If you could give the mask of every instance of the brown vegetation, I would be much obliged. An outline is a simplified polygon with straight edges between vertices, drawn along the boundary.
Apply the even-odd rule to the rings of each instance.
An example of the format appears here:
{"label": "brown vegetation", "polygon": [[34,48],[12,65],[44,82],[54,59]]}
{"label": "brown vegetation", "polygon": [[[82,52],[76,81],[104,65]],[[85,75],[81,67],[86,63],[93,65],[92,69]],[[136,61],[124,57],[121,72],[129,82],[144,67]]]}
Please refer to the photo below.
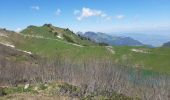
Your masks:
{"label": "brown vegetation", "polygon": [[[12,86],[16,86],[20,84],[33,83],[37,83],[41,82],[42,83],[54,81],[60,81],[72,84],[81,87],[83,90],[85,95],[92,93],[96,95],[103,93],[105,93],[108,95],[114,91],[124,94],[128,96],[134,96],[139,97],[145,100],[169,100],[170,98],[170,78],[166,76],[162,75],[158,75],[142,76],[141,72],[142,71],[138,70],[137,71],[133,70],[134,74],[131,74],[132,69],[124,66],[112,63],[112,61],[108,59],[92,59],[84,60],[78,63],[66,58],[62,58],[58,57],[49,59],[43,58],[30,58],[32,59],[36,59],[36,61],[27,60],[26,58],[25,62],[22,62],[22,63],[15,60],[14,61],[6,59],[7,55],[4,55],[7,53],[6,49],[2,48],[0,48],[0,84],[3,84]],[[11,56],[11,54],[15,54],[14,52],[7,56]]]}

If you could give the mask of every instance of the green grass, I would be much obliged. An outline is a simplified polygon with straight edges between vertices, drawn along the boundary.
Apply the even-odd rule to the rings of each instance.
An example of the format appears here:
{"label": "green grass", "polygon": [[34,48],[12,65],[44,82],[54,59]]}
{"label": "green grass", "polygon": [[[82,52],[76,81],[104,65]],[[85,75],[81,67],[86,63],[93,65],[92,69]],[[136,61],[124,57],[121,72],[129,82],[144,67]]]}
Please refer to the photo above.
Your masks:
{"label": "green grass", "polygon": [[4,88],[3,91],[5,93],[8,95],[8,94],[21,93],[25,92],[30,93],[37,93],[37,91],[35,91],[33,86],[31,86],[27,89],[24,89],[24,86],[20,86],[16,87]]}
{"label": "green grass", "polygon": [[53,39],[44,39],[32,37],[25,36],[18,34],[11,34],[8,38],[4,38],[4,41],[6,41],[16,46],[16,48],[23,50],[33,52],[31,53],[36,54],[45,57],[54,57],[58,56],[65,57],[73,59],[74,58],[76,60],[82,58],[89,58],[93,57],[98,58],[104,58],[106,55],[106,57],[111,56],[109,52],[104,48],[106,47],[98,46],[93,47],[89,46],[80,47],[69,43],[65,41],[63,41],[57,38],[55,40]]}
{"label": "green grass", "polygon": [[24,39],[24,42],[16,44],[19,49],[20,47],[20,49],[33,52],[35,54],[41,55],[47,57],[51,57],[60,56],[69,58],[70,57],[76,59],[80,59],[82,57],[86,58],[93,57],[99,58],[103,57],[107,55],[109,56],[111,54],[104,48],[106,47],[98,47],[100,46],[94,47],[81,47],[70,44],[68,44],[64,42],[53,40],[40,39],[32,38],[27,37],[27,38]]}
{"label": "green grass", "polygon": [[[131,63],[131,64],[139,66],[139,68],[150,70],[151,70],[162,73],[170,73],[170,60],[169,62],[170,56],[170,48],[154,48],[138,47],[114,47],[117,52],[115,56],[117,58],[118,58],[121,63],[127,62],[126,61]],[[138,53],[131,51],[132,48],[141,49],[145,49],[149,50],[150,53]],[[124,60],[123,58],[124,56]],[[128,59],[125,59],[126,58]]]}
{"label": "green grass", "polygon": [[[29,27],[23,30],[21,33],[27,35],[42,36],[48,38],[54,39],[58,39],[64,41],[66,41],[82,45],[98,45],[93,42],[85,39],[81,39],[78,35],[74,34],[73,32],[68,29],[64,29],[52,26],[42,26],[38,27],[36,26],[32,26],[30,27]],[[56,36],[59,35],[62,37],[64,38],[62,39],[60,39]],[[55,34],[56,32],[57,34],[57,35]]]}
{"label": "green grass", "polygon": [[[46,57],[53,57],[58,56],[65,57],[77,60],[77,61],[81,59],[96,58],[110,58],[115,62],[122,63],[123,64],[129,63],[129,64],[137,66],[139,68],[144,69],[151,70],[162,73],[170,73],[170,60],[169,62],[170,56],[170,48],[156,48],[136,47],[131,47],[127,46],[117,47],[113,47],[114,51],[116,52],[115,54],[111,54],[104,46],[90,46],[80,47],[69,44],[63,42],[52,40],[29,38],[29,37],[24,39],[25,41],[25,43],[21,43],[17,45],[18,47],[19,48],[28,51],[30,51],[36,54],[45,56]],[[148,49],[150,53],[138,53],[131,51],[132,48],[141,49],[141,48]]]}
{"label": "green grass", "polygon": [[[23,31],[23,34],[41,35],[45,37],[47,37],[53,39],[55,38],[56,40],[44,39],[40,39],[33,37],[26,37],[22,35],[16,34],[10,34],[8,38],[6,37],[2,37],[0,38],[2,42],[6,41],[11,43],[15,45],[17,47],[16,48],[27,51],[31,51],[34,54],[40,55],[40,56],[52,58],[53,57],[62,57],[74,60],[77,62],[82,60],[86,60],[95,58],[100,59],[110,59],[114,62],[126,65],[130,65],[131,67],[135,67],[139,69],[141,69],[153,71],[161,73],[166,73],[170,74],[170,60],[169,62],[170,56],[170,48],[165,47],[157,48],[138,47],[126,46],[113,46],[113,50],[115,51],[115,54],[113,54],[109,51],[103,46],[97,46],[95,45],[91,42],[86,40],[82,40],[79,38],[69,30],[67,29],[63,29],[55,27],[55,31],[56,30],[60,33],[64,34],[71,38],[75,41],[77,42],[82,41],[78,44],[82,45],[87,44],[87,46],[81,47],[70,44],[64,40],[62,40],[56,37],[54,37],[53,33],[51,33],[49,27],[46,26],[38,27],[33,26],[33,27],[27,29]],[[138,53],[130,50],[135,48],[136,49],[146,49],[151,53]],[[18,60],[22,59],[24,58],[20,58]]]}

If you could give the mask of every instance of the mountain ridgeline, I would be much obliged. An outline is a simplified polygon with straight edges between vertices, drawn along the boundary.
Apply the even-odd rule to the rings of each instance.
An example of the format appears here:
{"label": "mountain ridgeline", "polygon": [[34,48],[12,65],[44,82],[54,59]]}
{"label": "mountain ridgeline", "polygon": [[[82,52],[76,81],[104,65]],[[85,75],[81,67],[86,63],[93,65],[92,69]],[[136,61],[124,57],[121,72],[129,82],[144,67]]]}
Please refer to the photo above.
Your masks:
{"label": "mountain ridgeline", "polygon": [[25,29],[21,31],[22,34],[31,36],[35,36],[39,38],[55,39],[58,39],[62,41],[66,41],[68,42],[77,44],[82,45],[87,45],[85,46],[92,45],[97,45],[96,43],[89,40],[88,38],[82,37],[79,35],[77,35],[72,31],[67,28],[66,29],[53,26],[52,24],[45,24],[42,26],[32,26],[34,25],[29,26]]}
{"label": "mountain ridgeline", "polygon": [[84,34],[80,34],[83,36],[89,38],[94,41],[98,43],[104,43],[114,46],[144,46],[144,44],[142,44],[142,43],[138,41],[133,39],[133,38],[120,36],[118,37],[119,36],[114,36],[103,33],[97,32],[99,33],[91,32],[85,32]]}
{"label": "mountain ridgeline", "polygon": [[166,42],[168,43],[165,43],[164,42],[163,47],[170,47],[170,42]]}

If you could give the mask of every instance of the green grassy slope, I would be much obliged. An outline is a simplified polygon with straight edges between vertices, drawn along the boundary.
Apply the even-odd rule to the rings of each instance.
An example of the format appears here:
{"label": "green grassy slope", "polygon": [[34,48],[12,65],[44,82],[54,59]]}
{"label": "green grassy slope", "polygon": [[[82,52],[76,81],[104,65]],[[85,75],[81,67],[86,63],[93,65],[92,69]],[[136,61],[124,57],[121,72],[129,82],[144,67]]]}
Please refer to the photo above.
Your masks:
{"label": "green grassy slope", "polygon": [[[82,40],[76,35],[72,33],[68,30],[55,27],[56,31],[63,36],[63,34],[74,37],[73,39],[74,43],[66,42],[65,38],[61,39],[55,36],[54,37],[54,32],[50,32],[50,30],[49,26],[45,25],[41,27],[32,26],[22,31],[22,34],[18,34],[14,33],[12,34],[8,34],[8,37],[4,37],[0,36],[0,42],[8,42],[12,44],[17,48],[22,50],[29,51],[35,54],[45,57],[65,57],[76,61],[77,62],[83,60],[89,60],[90,58],[107,59],[112,59],[113,62],[131,66],[135,68],[149,70],[164,73],[170,73],[170,60],[169,62],[170,56],[170,48],[163,47],[159,48],[136,47],[124,46],[113,46],[113,48],[110,48],[115,52],[114,54],[104,46],[96,46],[96,44],[88,40]],[[43,36],[43,38],[39,38],[35,37],[25,36],[25,34],[30,35],[34,35]],[[84,45],[88,45],[89,46],[84,46],[74,45],[76,44]],[[132,51],[134,50],[132,49],[139,50],[139,52]]]}
{"label": "green grassy slope", "polygon": [[[70,42],[82,45],[98,45],[94,43],[95,42],[90,41],[87,39],[82,38],[75,34],[71,31],[68,29],[66,29],[55,27],[50,24],[46,24],[44,25],[39,27],[35,26],[30,26],[23,30],[21,33],[27,35],[40,36],[48,38],[56,39],[60,39],[61,40]],[[59,38],[60,37],[62,38]]]}
{"label": "green grassy slope", "polygon": [[27,36],[20,34],[12,33],[14,34],[9,34],[9,36],[7,37],[0,37],[2,38],[0,41],[1,42],[8,42],[14,45],[15,45],[16,48],[23,50],[33,52],[31,53],[36,54],[45,57],[54,57],[59,56],[77,60],[81,58],[93,58],[91,57],[100,58],[107,58],[108,56],[112,57],[111,56],[109,51],[104,48],[106,47],[98,46],[92,46],[94,45],[88,46],[84,46],[74,45],[74,43],[70,43],[63,40],[57,39],[59,38],[53,39],[49,39],[45,37],[46,38],[40,38]]}
{"label": "green grassy slope", "polygon": [[90,56],[98,57],[102,57],[107,54],[109,54],[109,52],[107,52],[107,50],[103,47],[93,47],[95,48],[89,47],[81,47],[70,44],[60,41],[54,40],[40,39],[34,38],[26,37],[25,36],[24,41],[25,42],[19,43],[16,44],[18,48],[25,50],[30,51],[36,54],[48,57],[52,57],[59,56],[70,58],[69,57],[75,58],[79,58],[78,59],[82,57],[80,56],[92,57]]}
{"label": "green grassy slope", "polygon": [[[154,48],[138,47],[114,47],[116,52],[115,57],[119,59],[119,62],[127,64],[125,63],[130,63],[134,66],[133,67],[141,69],[154,70],[154,71],[164,73],[164,72],[169,73],[170,73],[170,60],[169,62],[170,56],[170,48]],[[147,53],[135,52],[131,50],[133,49],[140,50],[145,50],[149,52]]]}

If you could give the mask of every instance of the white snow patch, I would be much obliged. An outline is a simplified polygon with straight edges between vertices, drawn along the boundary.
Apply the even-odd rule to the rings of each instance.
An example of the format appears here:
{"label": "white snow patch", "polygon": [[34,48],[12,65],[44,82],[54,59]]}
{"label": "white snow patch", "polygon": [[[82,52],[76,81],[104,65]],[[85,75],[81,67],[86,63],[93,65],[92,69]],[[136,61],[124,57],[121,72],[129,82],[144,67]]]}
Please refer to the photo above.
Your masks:
{"label": "white snow patch", "polygon": [[71,44],[75,46],[82,47],[84,46],[72,43],[67,43],[70,44]]}
{"label": "white snow patch", "polygon": [[13,48],[15,48],[15,46],[9,43],[4,43],[0,42],[0,44]]}
{"label": "white snow patch", "polygon": [[31,55],[32,53],[28,51],[23,51],[23,52]]}
{"label": "white snow patch", "polygon": [[61,39],[63,39],[60,35],[56,36]]}
{"label": "white snow patch", "polygon": [[22,50],[18,49],[17,48],[18,51],[26,53],[31,55],[33,53],[31,52]]}
{"label": "white snow patch", "polygon": [[[15,46],[9,43],[4,43],[0,42],[0,44],[13,48],[15,48]],[[26,53],[31,55],[32,53],[31,52],[18,49],[15,50]]]}
{"label": "white snow patch", "polygon": [[27,83],[24,87],[24,89],[28,89],[30,85],[28,84]]}
{"label": "white snow patch", "polygon": [[149,51],[144,49],[131,49],[131,51],[139,53],[149,53]]}

